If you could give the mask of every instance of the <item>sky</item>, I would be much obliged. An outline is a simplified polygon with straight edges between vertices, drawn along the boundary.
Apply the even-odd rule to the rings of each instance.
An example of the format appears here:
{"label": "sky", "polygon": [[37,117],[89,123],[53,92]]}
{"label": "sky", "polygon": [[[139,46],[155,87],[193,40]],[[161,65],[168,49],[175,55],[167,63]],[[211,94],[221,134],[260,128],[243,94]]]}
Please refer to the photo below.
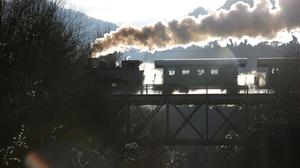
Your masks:
{"label": "sky", "polygon": [[[163,22],[167,22],[173,20],[179,20],[185,16],[196,8],[201,6],[209,10],[214,10],[220,8],[224,4],[226,0],[182,0],[178,1],[174,0],[66,0],[65,7],[80,11],[92,17],[106,21],[113,22],[121,27],[128,26],[134,26],[141,27],[144,25],[148,25],[153,24],[159,21]],[[285,32],[280,34],[275,40],[283,42],[289,42],[292,38],[289,32]],[[249,39],[249,43],[254,45],[263,40],[264,39]],[[300,33],[291,33],[300,38]],[[223,42],[225,46],[229,41],[225,39]],[[238,39],[243,41],[245,39]],[[220,41],[220,42],[222,46],[222,41]]]}
{"label": "sky", "polygon": [[66,5],[67,8],[71,8],[85,13],[90,16],[103,20],[112,22],[117,24],[121,26],[124,25],[129,25],[140,26],[153,23],[159,21],[167,22],[168,21],[181,18],[186,15],[194,9],[200,6],[212,10],[218,8],[224,4],[225,0],[183,0],[179,1],[173,0],[67,0]]}

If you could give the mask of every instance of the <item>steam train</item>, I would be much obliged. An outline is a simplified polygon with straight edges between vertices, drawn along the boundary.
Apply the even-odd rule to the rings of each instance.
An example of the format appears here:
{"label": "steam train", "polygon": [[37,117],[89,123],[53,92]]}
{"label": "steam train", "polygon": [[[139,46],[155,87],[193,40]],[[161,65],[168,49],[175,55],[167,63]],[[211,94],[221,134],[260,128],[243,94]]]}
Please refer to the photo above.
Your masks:
{"label": "steam train", "polygon": [[[227,90],[227,93],[237,93],[241,87],[238,84],[238,74],[240,73],[240,69],[245,68],[247,64],[247,58],[203,58],[199,59],[176,59],[154,60],[155,68],[163,70],[163,84],[160,89],[164,89],[167,91],[171,92],[175,90],[184,90],[184,91],[195,88],[215,88]],[[261,58],[257,60],[257,66],[258,70],[264,72],[266,77],[266,81],[264,86],[260,86],[259,83],[256,83],[257,87],[271,89],[282,93],[299,91],[300,85],[300,58]],[[138,70],[138,65],[142,62],[133,60],[128,62],[124,61],[122,63],[127,70],[125,74],[120,74],[118,76],[131,85],[143,83],[139,79],[143,79],[142,72]],[[128,64],[135,68],[131,68],[132,71],[128,71]],[[130,73],[135,74],[135,75],[130,75]],[[134,76],[134,78],[130,77]]]}

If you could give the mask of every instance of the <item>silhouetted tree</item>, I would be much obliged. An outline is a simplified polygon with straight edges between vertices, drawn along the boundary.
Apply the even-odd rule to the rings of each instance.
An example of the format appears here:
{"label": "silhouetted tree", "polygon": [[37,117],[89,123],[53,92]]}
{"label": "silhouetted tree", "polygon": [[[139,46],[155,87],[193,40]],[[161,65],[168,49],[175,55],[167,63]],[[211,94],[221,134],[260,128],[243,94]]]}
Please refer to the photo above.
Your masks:
{"label": "silhouetted tree", "polygon": [[[18,158],[23,158],[26,152],[38,147],[42,143],[55,139],[53,129],[55,128],[74,129],[79,128],[78,121],[81,115],[84,111],[75,111],[76,107],[73,105],[79,102],[81,97],[89,86],[85,80],[88,74],[88,56],[90,53],[89,46],[80,42],[80,35],[77,27],[70,26],[72,20],[67,20],[61,12],[62,9],[58,1],[36,0],[14,0],[10,1],[0,0],[0,93],[1,97],[0,104],[0,116],[1,120],[0,125],[0,156],[1,158],[0,167],[16,167],[10,162],[19,161]],[[23,134],[22,135],[23,146],[18,146],[13,138],[19,134]],[[100,115],[106,108],[102,107],[101,111],[98,111]],[[14,146],[14,150],[10,151],[10,146]],[[23,148],[17,151],[16,147]],[[14,155],[7,157],[9,153]],[[101,116],[102,119],[108,116]],[[81,125],[88,123],[88,120]],[[94,104],[99,104],[99,102],[94,102]],[[97,122],[95,118],[93,122]],[[66,135],[66,131],[62,134]]]}

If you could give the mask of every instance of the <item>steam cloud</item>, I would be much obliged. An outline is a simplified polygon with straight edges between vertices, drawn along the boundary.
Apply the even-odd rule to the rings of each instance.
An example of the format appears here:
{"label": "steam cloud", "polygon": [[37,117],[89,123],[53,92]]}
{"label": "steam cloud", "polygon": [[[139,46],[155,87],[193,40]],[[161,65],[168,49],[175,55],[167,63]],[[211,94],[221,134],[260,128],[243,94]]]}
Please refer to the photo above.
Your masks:
{"label": "steam cloud", "polygon": [[221,10],[213,12],[205,16],[198,18],[194,18],[190,17],[184,18],[180,21],[175,20],[171,21],[166,24],[159,22],[153,25],[140,28],[126,27],[121,28],[114,32],[105,35],[103,38],[97,39],[93,45],[93,52],[103,56],[117,51],[122,51],[130,47],[134,47],[139,49],[151,51],[160,50],[180,45],[187,45],[191,43],[196,43],[204,41],[210,38],[219,37],[225,38],[230,37],[240,38],[245,36],[252,37],[257,37],[274,38],[281,31],[285,30],[289,31],[300,27],[300,0],[276,0],[277,9],[273,9],[269,0],[256,0],[255,5],[251,8],[247,3],[239,2],[232,6],[230,10]]}

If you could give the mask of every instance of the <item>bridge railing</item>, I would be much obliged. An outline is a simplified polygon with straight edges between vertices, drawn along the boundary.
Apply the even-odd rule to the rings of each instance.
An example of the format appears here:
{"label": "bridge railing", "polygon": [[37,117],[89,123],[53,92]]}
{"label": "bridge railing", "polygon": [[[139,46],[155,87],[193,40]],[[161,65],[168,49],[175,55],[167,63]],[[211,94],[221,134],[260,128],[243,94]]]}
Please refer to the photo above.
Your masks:
{"label": "bridge railing", "polygon": [[[153,84],[147,84],[139,85],[124,84],[120,85],[116,85],[114,87],[113,85],[112,94],[117,95],[161,95],[182,94],[243,94],[241,95],[248,94],[273,94],[277,93],[272,89],[266,88],[261,88],[245,86],[239,86],[231,88],[227,88],[220,86],[181,86],[175,85]],[[288,94],[299,94],[300,92],[298,91],[289,91]]]}

